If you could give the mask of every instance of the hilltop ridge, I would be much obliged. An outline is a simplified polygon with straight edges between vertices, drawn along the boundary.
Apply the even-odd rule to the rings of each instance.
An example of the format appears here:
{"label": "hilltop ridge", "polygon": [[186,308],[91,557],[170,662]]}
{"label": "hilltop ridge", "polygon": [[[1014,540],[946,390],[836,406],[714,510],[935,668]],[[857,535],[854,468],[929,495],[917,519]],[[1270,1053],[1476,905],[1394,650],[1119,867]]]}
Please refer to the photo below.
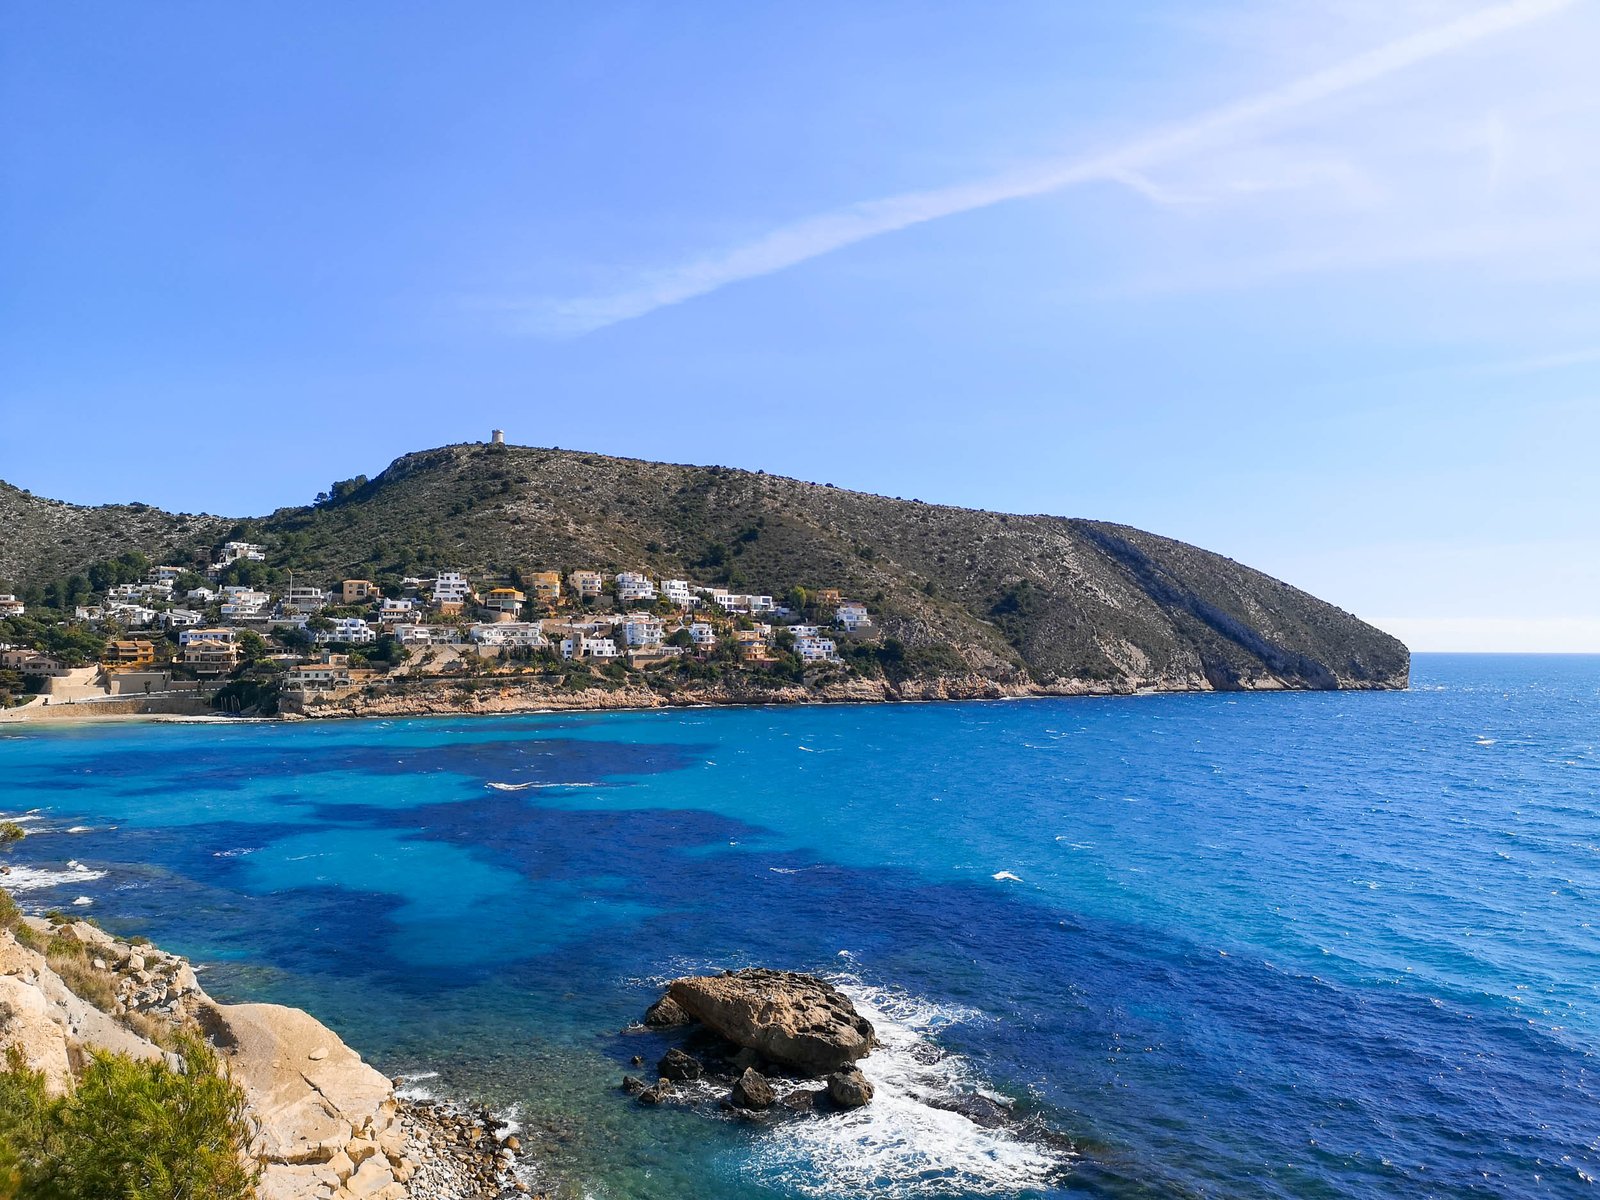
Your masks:
{"label": "hilltop ridge", "polygon": [[192,546],[200,556],[230,536],[267,544],[269,564],[319,582],[450,569],[500,577],[540,569],[638,570],[782,596],[795,587],[835,587],[872,605],[881,630],[911,649],[934,648],[925,669],[1057,690],[1397,687],[1407,683],[1410,657],[1402,643],[1330,604],[1221,555],[1127,526],[1077,518],[999,513],[902,500],[729,467],[676,465],[559,449],[468,443],[403,455],[376,477],[344,481],[315,503],[245,519],[171,514],[141,506],[77,507],[0,488],[0,578],[20,588],[63,576],[119,549],[137,549],[160,560]]}

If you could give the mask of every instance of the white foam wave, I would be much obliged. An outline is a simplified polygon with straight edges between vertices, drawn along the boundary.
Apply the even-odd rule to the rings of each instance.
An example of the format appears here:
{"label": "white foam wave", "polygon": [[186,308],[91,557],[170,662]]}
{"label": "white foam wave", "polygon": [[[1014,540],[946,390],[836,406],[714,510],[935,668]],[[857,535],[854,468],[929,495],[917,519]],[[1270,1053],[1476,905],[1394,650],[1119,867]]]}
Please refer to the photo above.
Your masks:
{"label": "white foam wave", "polygon": [[4,875],[0,875],[0,882],[9,892],[18,893],[45,890],[69,884],[80,884],[104,878],[105,871],[96,871],[76,863],[67,869],[14,865]]}
{"label": "white foam wave", "polygon": [[528,789],[561,788],[585,788],[602,786],[594,781],[575,782],[549,782],[533,781],[518,783],[491,782],[484,784],[488,788],[501,791],[512,792]]}
{"label": "white foam wave", "polygon": [[425,1071],[403,1076],[403,1085],[396,1088],[395,1095],[403,1099],[414,1100],[437,1100],[441,1098],[432,1090],[422,1085],[425,1081],[439,1078],[439,1073],[435,1071]]}
{"label": "white foam wave", "polygon": [[80,834],[94,832],[93,826],[76,825],[68,828],[65,832],[72,834]]}
{"label": "white foam wave", "polygon": [[222,858],[229,858],[247,855],[254,853],[261,848],[258,847],[237,847],[213,852],[213,857]]}
{"label": "white foam wave", "polygon": [[71,902],[75,906],[88,906],[94,903],[93,898],[86,896],[78,896]]}
{"label": "white foam wave", "polygon": [[869,1106],[823,1119],[788,1122],[772,1130],[753,1155],[747,1169],[761,1181],[811,1198],[869,1196],[894,1200],[951,1195],[1004,1195],[1045,1186],[1065,1165],[1063,1156],[1003,1128],[987,1128],[961,1113],[933,1105],[964,1093],[1002,1100],[983,1088],[965,1058],[943,1053],[929,1035],[952,1024],[984,1019],[979,1011],[843,980],[837,981],[876,1028],[881,1047],[859,1064],[876,1089]]}
{"label": "white foam wave", "polygon": [[992,878],[997,881],[1009,881],[1022,882],[1021,878],[1010,871],[1003,870],[993,874]]}

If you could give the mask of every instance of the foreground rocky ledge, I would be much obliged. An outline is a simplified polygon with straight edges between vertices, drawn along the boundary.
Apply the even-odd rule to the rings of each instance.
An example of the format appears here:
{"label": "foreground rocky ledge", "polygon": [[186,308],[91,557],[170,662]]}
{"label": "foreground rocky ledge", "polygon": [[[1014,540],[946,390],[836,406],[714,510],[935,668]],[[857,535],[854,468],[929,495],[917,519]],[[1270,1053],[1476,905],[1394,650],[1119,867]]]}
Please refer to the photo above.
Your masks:
{"label": "foreground rocky ledge", "polygon": [[[186,960],[145,945],[120,940],[83,921],[58,924],[24,916],[15,933],[0,928],[0,1050],[15,1046],[30,1069],[42,1073],[52,1094],[70,1090],[93,1052],[118,1053],[145,1060],[177,1058],[158,1043],[174,1030],[195,1029],[214,1046],[229,1076],[243,1089],[255,1135],[249,1153],[260,1169],[259,1200],[482,1200],[530,1191],[514,1174],[519,1145],[515,1136],[497,1135],[491,1115],[436,1102],[401,1100],[390,1080],[370,1066],[332,1031],[301,1010],[270,1004],[219,1005],[204,992]],[[73,939],[85,949],[68,982],[38,947],[53,938]]]}

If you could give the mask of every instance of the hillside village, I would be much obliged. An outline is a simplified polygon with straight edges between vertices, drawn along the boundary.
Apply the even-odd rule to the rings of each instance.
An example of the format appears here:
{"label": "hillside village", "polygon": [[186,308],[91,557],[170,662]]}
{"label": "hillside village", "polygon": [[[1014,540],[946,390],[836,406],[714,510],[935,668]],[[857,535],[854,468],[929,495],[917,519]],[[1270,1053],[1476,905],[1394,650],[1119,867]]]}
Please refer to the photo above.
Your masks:
{"label": "hillside village", "polygon": [[207,568],[145,563],[137,552],[125,554],[32,605],[13,594],[0,594],[0,694],[8,705],[90,704],[133,697],[187,697],[229,712],[304,712],[359,691],[369,695],[397,683],[537,674],[556,676],[571,689],[621,683],[637,672],[687,680],[724,678],[731,673],[801,683],[827,673],[843,677],[879,663],[885,650],[868,606],[831,587],[794,588],[782,599],[631,570],[533,568],[473,579],[461,570],[381,581],[361,578],[311,582],[289,575],[286,586],[255,581],[278,573],[252,570],[267,561],[267,545],[232,540],[218,547]]}

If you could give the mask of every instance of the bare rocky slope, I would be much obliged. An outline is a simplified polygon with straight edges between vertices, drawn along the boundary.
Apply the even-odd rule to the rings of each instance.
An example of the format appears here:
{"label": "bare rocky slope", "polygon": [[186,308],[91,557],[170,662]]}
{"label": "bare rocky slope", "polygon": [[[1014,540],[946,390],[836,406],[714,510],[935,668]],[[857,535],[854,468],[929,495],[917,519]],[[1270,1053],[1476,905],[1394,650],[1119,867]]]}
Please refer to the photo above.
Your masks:
{"label": "bare rocky slope", "polygon": [[115,550],[136,548],[158,556],[186,544],[205,548],[231,535],[266,542],[271,563],[323,581],[444,568],[499,574],[550,567],[636,568],[783,596],[792,586],[835,587],[874,606],[883,632],[904,642],[913,675],[966,675],[1046,690],[1398,687],[1408,681],[1409,654],[1402,643],[1332,605],[1225,557],[1129,527],[1089,520],[986,512],[890,498],[741,470],[667,464],[552,449],[466,443],[403,456],[376,478],[340,490],[337,500],[241,521],[169,515],[146,509],[84,509],[0,491],[0,577],[19,584],[59,577]]}

